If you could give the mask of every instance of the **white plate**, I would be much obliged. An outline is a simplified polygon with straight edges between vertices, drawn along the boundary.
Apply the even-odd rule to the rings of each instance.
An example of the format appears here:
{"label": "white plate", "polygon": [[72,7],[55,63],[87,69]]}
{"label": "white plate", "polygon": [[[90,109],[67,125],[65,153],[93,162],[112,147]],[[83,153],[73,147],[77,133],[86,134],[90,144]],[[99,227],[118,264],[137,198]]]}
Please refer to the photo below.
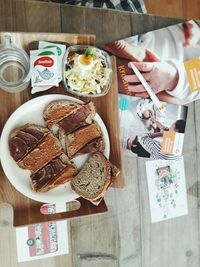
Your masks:
{"label": "white plate", "polygon": [[[35,98],[27,102],[18,108],[10,117],[7,121],[3,129],[0,142],[0,147],[1,163],[4,171],[7,177],[14,187],[20,192],[26,196],[34,200],[46,203],[51,203],[68,202],[75,199],[79,196],[72,191],[69,183],[67,183],[49,191],[44,193],[36,193],[31,189],[30,182],[30,171],[21,169],[16,163],[11,156],[9,151],[8,142],[10,132],[15,128],[23,125],[27,123],[32,123],[41,125],[46,127],[46,123],[43,119],[43,110],[46,105],[50,102],[55,100],[64,99],[71,100],[80,103],[84,103],[78,99],[72,97],[61,95],[56,94],[54,95],[47,95]],[[104,124],[102,120],[97,113],[93,119],[98,123],[102,130],[105,143],[105,147],[104,155],[109,158],[110,149],[110,145],[108,133]],[[77,156],[74,161],[78,167],[84,163],[87,159],[88,155]]]}

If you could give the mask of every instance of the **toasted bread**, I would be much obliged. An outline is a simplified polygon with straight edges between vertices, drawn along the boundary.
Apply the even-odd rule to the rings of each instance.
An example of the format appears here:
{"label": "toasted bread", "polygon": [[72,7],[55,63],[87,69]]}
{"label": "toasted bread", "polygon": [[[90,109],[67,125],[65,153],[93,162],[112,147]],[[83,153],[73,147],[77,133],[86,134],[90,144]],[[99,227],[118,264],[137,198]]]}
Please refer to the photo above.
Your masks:
{"label": "toasted bread", "polygon": [[45,121],[47,122],[48,128],[50,128],[51,129],[53,125],[57,123],[63,119],[68,116],[76,110],[82,106],[82,105],[76,102],[68,100],[64,100],[64,99],[62,100],[58,100],[50,102],[45,108],[43,112],[43,116]]}
{"label": "toasted bread", "polygon": [[[87,126],[85,126],[66,136],[65,140],[66,142],[66,148],[67,154],[69,158],[72,158],[77,154],[88,144],[93,141],[97,139],[102,138],[102,133],[101,129],[97,123],[95,122]],[[104,147],[103,145],[102,148]]]}
{"label": "toasted bread", "polygon": [[52,160],[46,165],[43,167],[37,172],[31,175],[31,183],[32,187],[35,192],[46,192],[53,188],[54,188],[71,180],[73,177],[77,172],[76,167],[70,162],[65,154],[62,154],[62,155]]}
{"label": "toasted bread", "polygon": [[66,135],[78,129],[79,128],[88,124],[91,124],[96,113],[96,111],[93,102],[89,102],[89,103],[84,104],[69,115],[65,117],[65,118],[58,122],[58,124],[64,131]]}
{"label": "toasted bread", "polygon": [[46,128],[38,125],[32,124],[26,124],[22,126],[14,129],[11,133],[9,139],[9,147],[10,153],[14,160],[17,162],[21,160],[31,151],[38,145],[47,134],[50,131]]}
{"label": "toasted bread", "polygon": [[21,168],[27,169],[31,171],[31,173],[35,173],[53,159],[58,156],[62,154],[62,149],[59,140],[50,133],[48,133],[42,141],[38,144],[36,148],[35,148],[29,153],[21,160],[18,163]]}

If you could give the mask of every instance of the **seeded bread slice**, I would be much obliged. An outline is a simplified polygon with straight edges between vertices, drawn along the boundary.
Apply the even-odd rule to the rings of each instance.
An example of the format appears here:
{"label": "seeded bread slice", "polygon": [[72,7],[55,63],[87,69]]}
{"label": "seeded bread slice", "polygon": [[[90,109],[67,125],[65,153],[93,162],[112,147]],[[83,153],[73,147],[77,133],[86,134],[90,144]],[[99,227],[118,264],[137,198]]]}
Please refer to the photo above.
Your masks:
{"label": "seeded bread slice", "polygon": [[64,131],[66,135],[67,135],[72,132],[83,126],[90,124],[91,124],[96,113],[96,110],[92,101],[87,103],[82,105],[82,106],[75,110],[69,115],[64,118],[60,121],[58,123],[59,127],[61,127]]}
{"label": "seeded bread slice", "polygon": [[66,151],[69,158],[72,158],[82,149],[89,143],[99,138],[103,138],[102,132],[100,127],[99,126],[96,122],[93,122],[93,123],[87,126],[81,128],[70,134],[66,136],[65,140],[66,144]]}
{"label": "seeded bread slice", "polygon": [[[98,205],[106,191],[113,181],[112,172],[112,165],[106,157],[101,153],[97,152],[97,153],[92,154],[88,160],[84,165],[78,174],[71,180],[71,184],[72,190],[74,190],[77,194],[86,199],[91,201],[93,204]],[[119,173],[115,171],[115,174]]]}
{"label": "seeded bread slice", "polygon": [[50,133],[48,133],[42,141],[28,154],[22,159],[24,160],[19,161],[18,164],[21,168],[27,169],[31,171],[31,173],[35,173],[53,159],[62,154],[63,153],[59,140]]}
{"label": "seeded bread slice", "polygon": [[22,159],[39,144],[49,131],[47,128],[38,125],[32,124],[26,124],[22,126],[14,129],[11,133],[9,139],[9,147],[10,153],[14,160],[17,162]]}
{"label": "seeded bread slice", "polygon": [[52,160],[46,165],[39,170],[39,171],[34,174],[31,175],[31,185],[34,191],[37,192],[46,192],[53,188],[70,181],[74,176],[77,172],[75,165],[69,161],[68,157],[64,154],[62,154],[62,155]]}
{"label": "seeded bread slice", "polygon": [[108,186],[104,188],[103,192],[99,195],[98,199],[92,200],[90,200],[90,202],[97,206],[101,201],[103,198],[105,193],[108,189],[110,186],[114,181],[120,172],[118,168],[113,164],[110,163],[111,171],[111,179],[110,184],[106,185]]}
{"label": "seeded bread slice", "polygon": [[43,112],[43,116],[45,121],[47,122],[48,128],[52,129],[53,124],[55,124],[62,120],[63,119],[68,116],[76,110],[82,106],[83,105],[76,102],[68,100],[57,100],[49,103],[45,108]]}

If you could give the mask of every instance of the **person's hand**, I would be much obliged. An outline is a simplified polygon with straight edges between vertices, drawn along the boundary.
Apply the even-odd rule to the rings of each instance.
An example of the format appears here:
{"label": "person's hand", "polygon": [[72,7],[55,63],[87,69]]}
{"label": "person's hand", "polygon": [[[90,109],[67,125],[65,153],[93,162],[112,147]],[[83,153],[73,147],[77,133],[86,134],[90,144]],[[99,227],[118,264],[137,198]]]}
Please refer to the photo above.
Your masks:
{"label": "person's hand", "polygon": [[[178,73],[177,69],[168,63],[164,62],[132,62],[138,69],[142,74],[144,78],[148,83],[152,89],[156,94],[160,92],[168,90],[169,91],[173,90],[176,86],[178,82]],[[149,95],[146,90],[140,82],[135,74],[131,74],[133,75],[126,75],[123,79],[129,83],[128,90],[133,94],[136,96],[144,98],[149,97]]]}
{"label": "person's hand", "polygon": [[130,44],[123,40],[119,40],[109,44],[103,45],[102,44],[101,48],[109,52],[114,55],[122,58],[127,59],[131,61],[139,62],[144,61],[160,61],[159,57],[154,53],[149,50],[139,46],[133,45],[135,44]]}

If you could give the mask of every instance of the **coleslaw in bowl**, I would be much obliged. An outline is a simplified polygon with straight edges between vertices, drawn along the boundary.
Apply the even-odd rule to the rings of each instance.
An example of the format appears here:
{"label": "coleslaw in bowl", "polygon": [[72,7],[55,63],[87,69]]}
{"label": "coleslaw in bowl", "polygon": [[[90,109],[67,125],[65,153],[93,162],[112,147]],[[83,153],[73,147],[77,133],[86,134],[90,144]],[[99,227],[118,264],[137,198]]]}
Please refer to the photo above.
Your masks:
{"label": "coleslaw in bowl", "polygon": [[69,46],[66,52],[63,61],[63,79],[64,85],[67,91],[73,94],[80,95],[78,96],[95,97],[102,96],[108,93],[112,82],[112,70],[110,58],[108,54],[104,51],[92,46],[80,45]]}

